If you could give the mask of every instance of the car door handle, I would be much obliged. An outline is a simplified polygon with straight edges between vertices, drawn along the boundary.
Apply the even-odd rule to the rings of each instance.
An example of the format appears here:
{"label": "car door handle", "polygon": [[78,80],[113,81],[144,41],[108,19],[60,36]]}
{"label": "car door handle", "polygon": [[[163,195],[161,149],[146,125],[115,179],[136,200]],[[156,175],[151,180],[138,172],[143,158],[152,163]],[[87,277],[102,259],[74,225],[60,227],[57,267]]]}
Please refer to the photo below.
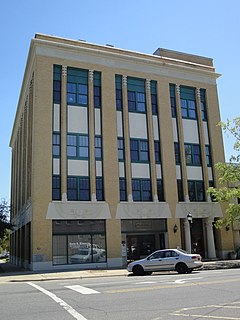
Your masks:
{"label": "car door handle", "polygon": [[160,261],[162,261],[162,259],[157,260]]}
{"label": "car door handle", "polygon": [[177,261],[179,258],[176,258]]}

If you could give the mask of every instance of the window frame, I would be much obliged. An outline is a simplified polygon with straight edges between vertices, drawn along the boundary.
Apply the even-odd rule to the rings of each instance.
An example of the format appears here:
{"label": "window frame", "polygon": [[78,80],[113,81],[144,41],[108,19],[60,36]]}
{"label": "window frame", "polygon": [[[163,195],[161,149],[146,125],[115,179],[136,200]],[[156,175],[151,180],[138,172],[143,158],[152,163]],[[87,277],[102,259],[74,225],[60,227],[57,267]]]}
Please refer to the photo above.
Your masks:
{"label": "window frame", "polygon": [[[132,193],[133,201],[136,202],[152,202],[152,192],[151,179],[133,178],[132,179]],[[146,184],[148,184],[150,188],[148,189],[145,188]],[[138,189],[134,189],[137,185],[138,183]],[[150,196],[146,197],[146,195],[148,192]],[[137,191],[138,195],[136,197],[136,193]]]}
{"label": "window frame", "polygon": [[[186,163],[187,166],[202,166],[201,151],[200,145],[198,144],[184,143],[184,147]],[[195,152],[197,147],[199,151],[198,153]],[[185,152],[187,151],[187,147],[190,152],[190,153]],[[199,160],[200,161],[196,161],[197,157]],[[190,161],[186,160],[188,159],[192,160]]]}
{"label": "window frame", "polygon": [[[189,199],[191,202],[205,202],[205,196],[204,181],[200,180],[188,180],[187,183],[188,187],[188,191]],[[199,189],[201,183],[202,193],[202,198],[199,198],[198,187]],[[190,184],[192,184],[193,188],[193,190],[190,189]]]}
{"label": "window frame", "polygon": [[[130,138],[130,149],[131,163],[149,163],[149,141],[146,139],[140,139]],[[134,144],[136,147],[136,149],[133,149]],[[147,146],[147,150],[145,150],[146,148]],[[147,159],[146,157],[147,154]],[[134,154],[134,158],[133,156]]]}
{"label": "window frame", "polygon": [[[67,133],[67,138],[66,136],[67,142],[67,158],[70,159],[75,159],[88,160],[89,158],[89,136],[86,134]],[[75,137],[76,139],[76,144],[74,145],[69,144],[69,143],[68,139],[72,137],[72,138]],[[74,147],[76,151],[75,155],[69,155],[69,151],[71,147],[72,148]],[[83,140],[82,138],[87,141],[87,144],[82,144]],[[84,155],[82,155],[83,150],[87,151],[88,152]]]}

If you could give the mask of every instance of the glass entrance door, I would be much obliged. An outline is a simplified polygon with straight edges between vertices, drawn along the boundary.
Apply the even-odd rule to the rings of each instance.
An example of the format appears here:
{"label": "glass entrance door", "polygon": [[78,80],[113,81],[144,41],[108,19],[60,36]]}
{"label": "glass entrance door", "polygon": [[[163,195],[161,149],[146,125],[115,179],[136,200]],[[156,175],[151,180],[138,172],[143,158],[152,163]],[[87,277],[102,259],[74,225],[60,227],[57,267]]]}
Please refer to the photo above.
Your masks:
{"label": "glass entrance door", "polygon": [[130,260],[137,260],[143,258],[147,256],[154,251],[155,251],[155,235],[127,235],[127,259]]}

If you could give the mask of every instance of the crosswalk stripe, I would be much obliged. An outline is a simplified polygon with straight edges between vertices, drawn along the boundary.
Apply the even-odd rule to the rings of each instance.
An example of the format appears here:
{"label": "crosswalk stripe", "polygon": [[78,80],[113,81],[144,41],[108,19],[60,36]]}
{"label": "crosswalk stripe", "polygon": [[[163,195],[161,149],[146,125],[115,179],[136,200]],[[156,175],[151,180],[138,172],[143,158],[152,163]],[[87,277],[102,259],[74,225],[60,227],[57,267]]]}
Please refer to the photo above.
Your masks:
{"label": "crosswalk stripe", "polygon": [[64,286],[67,288],[75,291],[82,294],[92,294],[101,293],[97,291],[89,288],[78,285],[73,285],[71,286]]}

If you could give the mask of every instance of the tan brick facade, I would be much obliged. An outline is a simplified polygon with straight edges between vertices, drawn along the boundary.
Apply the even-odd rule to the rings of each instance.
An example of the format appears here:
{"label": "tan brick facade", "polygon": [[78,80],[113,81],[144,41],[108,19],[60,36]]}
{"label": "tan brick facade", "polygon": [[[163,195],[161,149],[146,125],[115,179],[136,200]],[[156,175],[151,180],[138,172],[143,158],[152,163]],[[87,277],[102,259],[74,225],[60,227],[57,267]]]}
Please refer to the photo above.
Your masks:
{"label": "tan brick facade", "polygon": [[[139,257],[146,255],[150,250],[166,247],[181,247],[185,249],[193,249],[193,239],[203,239],[199,249],[205,258],[225,257],[233,247],[233,236],[231,230],[216,231],[212,226],[213,220],[224,215],[226,207],[212,204],[206,192],[211,180],[218,186],[217,173],[214,168],[214,164],[224,160],[224,154],[221,130],[216,125],[220,120],[216,81],[219,75],[215,71],[211,59],[160,49],[153,56],[110,47],[37,34],[32,40],[10,144],[12,148],[12,177],[11,200],[13,209],[11,219],[16,227],[11,236],[11,262],[35,270],[43,269],[48,270],[61,268],[62,265],[77,268],[73,258],[79,259],[81,246],[87,247],[89,242],[98,255],[96,259],[92,252],[87,264],[79,261],[78,268],[86,268],[124,266],[131,257],[131,248],[136,249]],[[88,104],[77,109],[70,108],[67,88],[69,69],[82,70],[87,73]],[[144,90],[146,111],[129,113],[128,104],[129,82],[139,79],[145,83]],[[69,177],[80,181],[81,176],[89,180],[89,189],[90,197],[89,201],[69,200]],[[68,156],[67,134],[77,138],[84,136],[88,137],[88,158],[84,159],[72,158]],[[186,119],[182,117],[181,90],[186,87],[192,89],[195,93],[196,119]],[[53,84],[54,80],[54,66],[61,66],[61,100],[58,104],[59,108],[59,131],[54,133],[54,122],[58,115],[54,114]],[[132,140],[148,142],[149,161],[137,162],[132,161]],[[186,166],[185,144],[198,145],[201,151],[201,166]],[[134,186],[136,182],[141,183],[151,182],[151,201],[136,201]],[[199,181],[203,183],[205,201],[189,201],[189,181]],[[94,79],[96,73],[100,74],[101,106],[97,111],[94,105]],[[59,171],[61,197],[57,200],[52,199],[52,179],[55,171]],[[86,114],[86,133],[76,119],[77,132],[69,132],[69,117],[73,117],[73,113],[82,121]],[[60,154],[56,161],[59,167],[55,167],[53,155],[53,134],[60,134]],[[122,110],[116,109],[116,75],[121,76]],[[170,83],[175,85],[176,117],[172,117],[169,88]],[[151,86],[156,82],[157,102],[157,114],[152,114],[151,97]],[[201,119],[201,106],[200,89],[205,90],[207,121]],[[100,137],[102,142],[102,158],[97,161],[95,157],[95,136]],[[119,179],[126,179],[126,201],[120,201]],[[103,180],[104,201],[97,201],[97,179]],[[123,140],[124,148],[124,158],[122,162],[118,159],[118,138]],[[179,143],[181,164],[176,166],[174,148],[174,142]],[[210,144],[212,163],[211,168],[207,166],[205,144]],[[161,161],[156,163],[154,141],[160,144]],[[181,179],[184,201],[179,201],[177,181]],[[164,200],[158,198],[158,179],[163,184]],[[194,222],[191,230],[186,217],[191,212]],[[98,125],[101,129],[101,136],[95,132]],[[70,172],[85,172],[78,176]],[[142,129],[138,121],[144,124]]]}

